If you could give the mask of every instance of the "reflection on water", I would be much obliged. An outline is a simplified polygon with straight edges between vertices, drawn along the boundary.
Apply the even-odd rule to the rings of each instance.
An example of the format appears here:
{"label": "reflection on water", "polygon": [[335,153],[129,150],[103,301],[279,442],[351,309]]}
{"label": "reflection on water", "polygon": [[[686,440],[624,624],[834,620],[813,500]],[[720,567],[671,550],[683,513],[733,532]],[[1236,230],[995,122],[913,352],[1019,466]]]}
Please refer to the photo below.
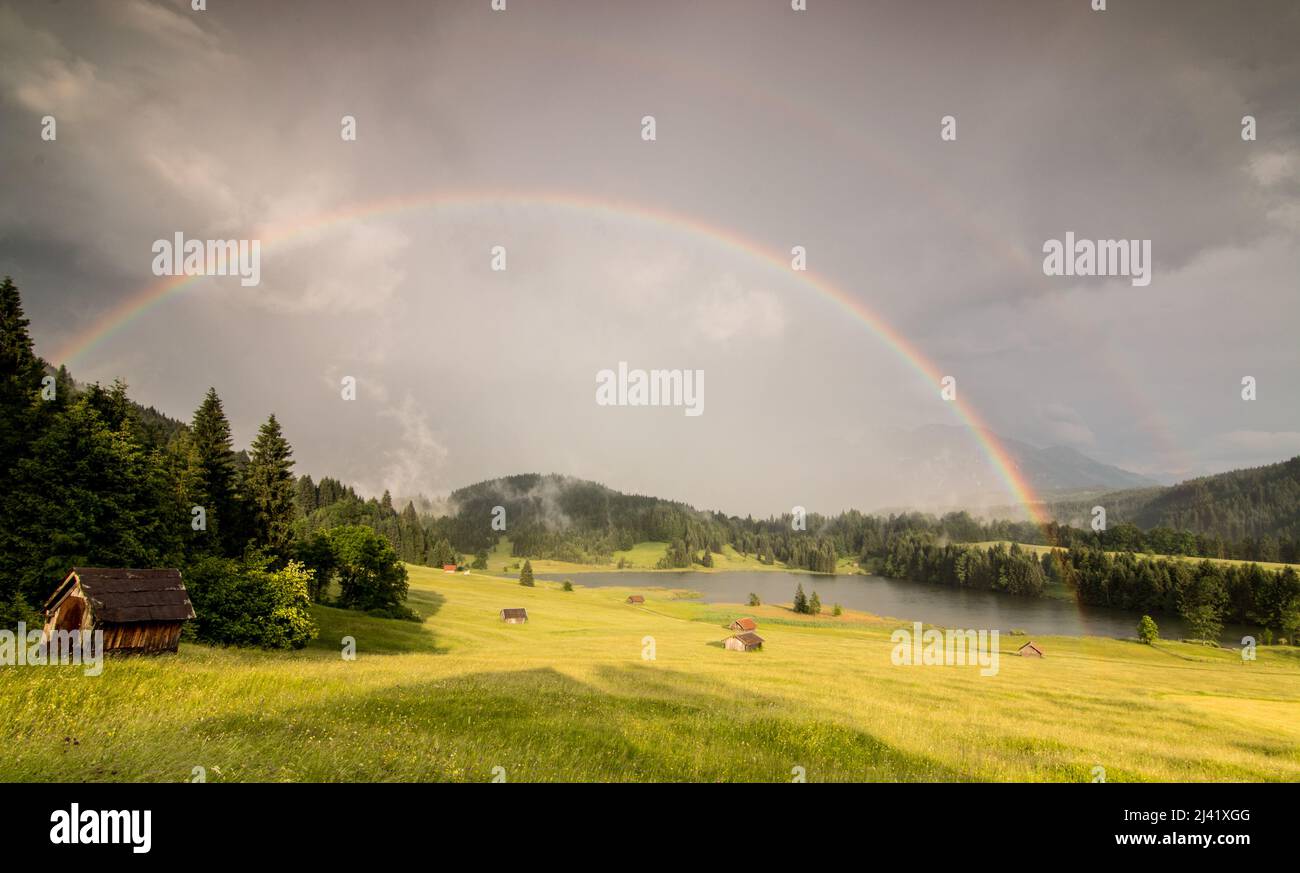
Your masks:
{"label": "reflection on water", "polygon": [[[706,602],[746,603],[751,592],[757,594],[765,604],[789,604],[799,582],[810,596],[816,590],[826,612],[837,602],[846,608],[909,621],[918,620],[942,626],[979,629],[1024,630],[1030,634],[1135,638],[1139,615],[1117,610],[1083,606],[1069,600],[1023,597],[870,576],[828,576],[771,571],[709,572],[622,572],[538,575],[551,580],[571,579],[575,584],[596,587],[647,587],[682,588],[700,592]],[[1185,624],[1176,616],[1155,616],[1163,638],[1177,639],[1187,636]],[[1227,628],[1222,641],[1238,643],[1246,629]]]}

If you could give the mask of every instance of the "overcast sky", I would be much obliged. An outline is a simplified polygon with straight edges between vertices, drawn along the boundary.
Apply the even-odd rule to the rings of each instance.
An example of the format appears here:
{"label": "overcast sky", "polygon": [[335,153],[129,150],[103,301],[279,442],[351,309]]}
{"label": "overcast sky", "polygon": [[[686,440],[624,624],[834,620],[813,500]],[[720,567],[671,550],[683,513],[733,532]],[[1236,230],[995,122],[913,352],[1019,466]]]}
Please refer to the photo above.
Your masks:
{"label": "overcast sky", "polygon": [[[151,283],[154,240],[271,237],[325,213],[358,214],[264,246],[260,286],[209,277],[164,301],[67,363],[80,381],[126,379],[136,399],[187,420],[210,384],[223,396],[240,446],[274,410],[296,450],[299,472],[337,475],[372,493],[433,494],[499,474],[556,471],[741,514],[902,504],[926,491],[893,461],[898,430],[961,422],[933,385],[861,322],[784,269],[724,241],[739,238],[783,257],[802,244],[811,269],[874,311],[934,363],[997,433],[1040,446],[1065,445],[1139,473],[1190,475],[1279,460],[1300,452],[1300,6],[1292,2],[1166,2],[1059,0],[1027,3],[810,1],[802,13],[783,0],[720,2],[510,0],[504,13],[484,1],[341,4],[212,0],[201,13],[182,2],[0,4],[0,268],[20,283],[40,353],[54,360],[70,340]],[[704,413],[596,405],[596,373],[621,361],[635,367],[704,369]],[[1069,231],[1084,239],[1151,239],[1153,281],[1044,276],[1042,244]],[[365,204],[470,192],[459,205],[384,211]],[[491,271],[491,246],[506,246],[507,270]],[[1258,400],[1241,400],[1241,377],[1257,378]],[[942,116],[956,117],[956,141],[940,139]],[[1242,141],[1244,114],[1257,117],[1257,140]],[[340,398],[342,377],[357,378],[357,400]],[[340,137],[342,116],[356,117],[356,141]],[[41,139],[45,115],[57,119],[57,140]],[[642,140],[645,115],[655,116],[657,140]],[[617,210],[562,205],[602,200]]]}

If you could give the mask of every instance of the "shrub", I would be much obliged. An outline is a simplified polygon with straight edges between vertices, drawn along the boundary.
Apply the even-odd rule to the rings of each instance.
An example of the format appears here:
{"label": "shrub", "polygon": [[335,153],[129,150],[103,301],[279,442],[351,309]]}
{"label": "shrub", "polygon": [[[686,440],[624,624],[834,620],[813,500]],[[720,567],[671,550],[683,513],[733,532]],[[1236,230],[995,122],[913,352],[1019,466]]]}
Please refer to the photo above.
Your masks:
{"label": "shrub", "polygon": [[389,540],[369,527],[358,525],[333,528],[328,534],[336,563],[339,585],[338,605],[347,608],[366,610],[384,610],[403,605],[409,589],[407,571]]}
{"label": "shrub", "polygon": [[761,606],[761,600],[759,596],[755,593],[750,592],[748,600],[748,605],[752,607]]}
{"label": "shrub", "polygon": [[574,591],[572,581],[567,579],[563,581],[562,590],[568,592]]}
{"label": "shrub", "polygon": [[40,613],[32,608],[18,591],[14,592],[9,602],[0,602],[0,628],[9,629],[15,629],[20,622],[25,623],[28,629],[35,629],[43,624]]}
{"label": "shrub", "polygon": [[1143,615],[1139,623],[1138,630],[1138,634],[1140,641],[1146,644],[1151,644],[1159,639],[1158,627],[1155,621],[1148,615]]}
{"label": "shrub", "polygon": [[269,570],[269,558],[254,552],[242,561],[211,556],[198,559],[185,572],[185,584],[196,613],[196,619],[187,629],[187,633],[204,642],[273,649],[300,648],[317,635],[317,628],[310,615],[308,589],[312,574],[300,563],[292,560],[280,570]]}
{"label": "shrub", "polygon": [[837,617],[843,615],[843,610],[840,604],[834,603],[832,611],[832,615]]}
{"label": "shrub", "polygon": [[419,622],[423,621],[422,617],[415,611],[409,607],[404,605],[397,605],[384,608],[378,608],[366,610],[366,614],[372,617]]}

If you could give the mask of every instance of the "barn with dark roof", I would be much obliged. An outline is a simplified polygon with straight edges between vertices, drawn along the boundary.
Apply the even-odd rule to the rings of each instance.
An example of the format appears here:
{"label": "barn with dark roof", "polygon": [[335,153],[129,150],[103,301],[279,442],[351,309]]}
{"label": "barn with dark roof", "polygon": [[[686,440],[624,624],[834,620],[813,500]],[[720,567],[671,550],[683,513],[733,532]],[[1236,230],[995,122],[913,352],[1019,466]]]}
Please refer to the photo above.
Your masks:
{"label": "barn with dark roof", "polygon": [[751,632],[745,632],[736,634],[724,641],[724,647],[729,650],[742,651],[752,651],[760,649],[765,641],[758,634]]}
{"label": "barn with dark roof", "polygon": [[130,569],[74,567],[45,605],[45,633],[47,640],[54,631],[79,630],[83,632],[103,631],[105,652],[132,653],[176,652],[183,623],[196,617],[178,569]]}

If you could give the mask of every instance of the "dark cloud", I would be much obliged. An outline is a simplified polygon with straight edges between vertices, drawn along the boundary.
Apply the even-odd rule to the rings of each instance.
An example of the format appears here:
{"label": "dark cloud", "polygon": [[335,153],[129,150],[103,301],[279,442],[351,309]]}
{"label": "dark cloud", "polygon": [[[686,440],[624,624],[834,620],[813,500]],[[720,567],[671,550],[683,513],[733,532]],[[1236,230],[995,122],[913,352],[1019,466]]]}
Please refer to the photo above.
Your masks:
{"label": "dark cloud", "polygon": [[[1295,432],[1300,208],[1300,9],[1290,2],[1124,2],[1096,14],[1084,0],[1032,3],[815,2],[802,14],[782,2],[513,2],[498,14],[486,2],[213,4],[200,14],[181,1],[0,6],[0,268],[20,278],[41,350],[47,355],[152,281],[149,244],[161,237],[286,236],[266,249],[260,288],[208,281],[155,307],[72,362],[81,378],[128,377],[141,400],[184,414],[216,383],[245,441],[268,410],[281,414],[305,470],[340,474],[368,487],[434,491],[503,472],[557,470],[738,511],[901,504],[908,498],[873,435],[882,427],[954,421],[929,384],[844,309],[722,239],[736,235],[781,255],[804,244],[812,268],[882,315],[960,385],[994,430],[1035,444],[1063,443],[1144,472],[1199,471],[1285,449]],[[594,373],[622,360],[641,366],[706,368],[707,414],[691,421],[669,410],[608,410],[593,405]],[[1151,238],[1156,268],[1153,284],[1044,277],[1041,244],[1070,230],[1085,238]],[[688,216],[695,226],[553,203],[585,197]],[[380,201],[477,190],[508,193],[436,208],[375,209]],[[1247,373],[1260,379],[1260,400],[1247,405],[1233,388]],[[358,376],[360,400],[345,407],[335,387],[343,375]],[[647,145],[637,135],[643,115],[656,115],[659,140]],[[493,244],[509,248],[506,274],[486,269]],[[1240,117],[1257,116],[1259,141],[1241,142]],[[42,115],[58,117],[58,141],[39,140]],[[357,117],[358,141],[340,141],[340,116]],[[939,118],[957,117],[958,141],[940,141]]]}

